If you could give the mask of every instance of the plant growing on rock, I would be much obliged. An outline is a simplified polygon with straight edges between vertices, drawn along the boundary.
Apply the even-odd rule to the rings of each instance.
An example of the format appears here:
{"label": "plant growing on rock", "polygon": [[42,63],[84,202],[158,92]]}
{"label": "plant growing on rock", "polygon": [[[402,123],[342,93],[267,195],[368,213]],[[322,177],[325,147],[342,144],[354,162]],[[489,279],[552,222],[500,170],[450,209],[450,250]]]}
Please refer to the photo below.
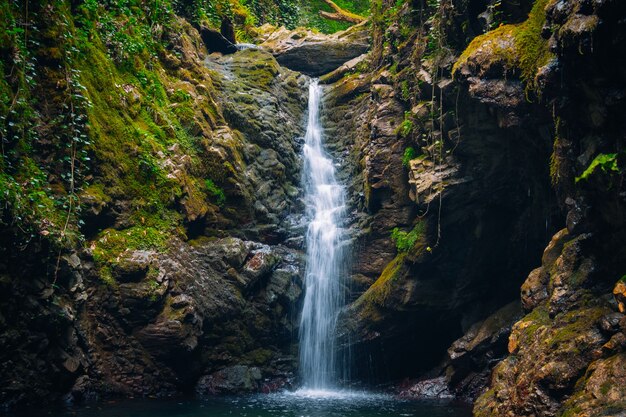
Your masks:
{"label": "plant growing on rock", "polygon": [[213,198],[215,203],[219,206],[223,206],[226,200],[226,197],[223,190],[218,186],[210,179],[206,179],[205,182],[206,189],[209,195]]}
{"label": "plant growing on rock", "polygon": [[608,154],[601,153],[596,156],[585,170],[581,175],[575,178],[575,182],[577,183],[582,180],[586,180],[596,173],[600,171],[605,174],[617,173],[621,173],[621,170],[618,165],[618,154],[614,153]]}
{"label": "plant growing on rock", "polygon": [[402,164],[403,166],[408,168],[410,164],[410,161],[416,157],[416,152],[414,148],[413,147],[409,147],[405,149],[402,160]]}
{"label": "plant growing on rock", "polygon": [[396,247],[399,252],[407,252],[411,250],[416,244],[420,240],[424,237],[425,227],[425,222],[421,221],[417,221],[419,222],[414,226],[412,230],[408,232],[400,230],[398,227],[394,228],[391,233],[391,237],[392,241],[396,244]]}

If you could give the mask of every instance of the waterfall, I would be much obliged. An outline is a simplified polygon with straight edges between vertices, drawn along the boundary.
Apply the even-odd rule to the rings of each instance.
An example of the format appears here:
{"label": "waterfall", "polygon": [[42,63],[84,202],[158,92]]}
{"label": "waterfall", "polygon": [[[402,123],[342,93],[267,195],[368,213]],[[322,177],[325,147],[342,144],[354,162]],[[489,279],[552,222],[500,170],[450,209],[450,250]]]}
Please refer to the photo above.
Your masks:
{"label": "waterfall", "polygon": [[323,149],[323,138],[319,115],[321,89],[316,80],[312,80],[309,89],[308,121],[303,152],[304,158],[304,167],[303,180],[305,195],[307,217],[309,221],[306,239],[305,297],[300,326],[300,367],[304,389],[313,390],[321,390],[333,388],[337,379],[337,362],[335,350],[335,332],[338,313],[344,302],[344,296],[340,279],[345,266],[344,257],[343,226],[345,213],[344,189],[336,180],[333,162]]}

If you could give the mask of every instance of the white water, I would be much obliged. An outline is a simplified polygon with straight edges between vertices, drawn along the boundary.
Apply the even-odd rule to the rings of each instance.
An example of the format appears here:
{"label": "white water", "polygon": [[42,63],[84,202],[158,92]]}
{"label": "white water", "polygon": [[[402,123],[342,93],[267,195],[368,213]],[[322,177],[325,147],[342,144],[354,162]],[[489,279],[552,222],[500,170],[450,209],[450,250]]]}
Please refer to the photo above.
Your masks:
{"label": "white water", "polygon": [[305,295],[300,328],[300,368],[303,381],[303,392],[317,393],[333,391],[338,377],[338,367],[335,350],[335,333],[338,313],[344,302],[343,290],[340,281],[345,263],[342,226],[345,214],[344,189],[336,180],[333,162],[323,149],[323,137],[319,117],[321,89],[315,79],[309,86],[308,120],[304,148],[304,173],[303,177],[307,215],[309,222],[306,238],[306,250]]}

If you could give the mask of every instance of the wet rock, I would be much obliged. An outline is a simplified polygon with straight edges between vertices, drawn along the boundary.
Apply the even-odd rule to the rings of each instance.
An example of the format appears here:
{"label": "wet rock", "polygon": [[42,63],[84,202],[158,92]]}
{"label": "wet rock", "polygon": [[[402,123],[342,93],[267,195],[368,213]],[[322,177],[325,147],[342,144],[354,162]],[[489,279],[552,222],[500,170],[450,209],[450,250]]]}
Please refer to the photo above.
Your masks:
{"label": "wet rock", "polygon": [[268,283],[266,293],[267,301],[270,303],[280,300],[287,304],[296,302],[302,293],[302,289],[299,287],[298,283],[301,273],[297,267],[293,265],[287,265],[273,271]]}
{"label": "wet rock", "polygon": [[155,252],[139,250],[137,251],[129,252],[125,252],[116,264],[113,270],[113,273],[116,279],[121,282],[138,282],[146,276],[151,263],[155,257]]}
{"label": "wet rock", "polygon": [[221,261],[225,261],[229,266],[236,268],[240,268],[244,263],[250,251],[250,245],[240,239],[234,238],[229,238],[221,239],[213,243],[215,249],[214,253],[216,253]]}
{"label": "wet rock", "polygon": [[233,42],[222,35],[219,31],[209,28],[202,26],[199,30],[200,35],[209,53],[218,52],[224,54],[231,54],[237,52],[237,49]]}
{"label": "wet rock", "polygon": [[196,392],[202,395],[213,395],[236,394],[253,392],[258,390],[260,382],[262,378],[261,372],[259,368],[240,365],[236,365],[219,371],[210,375],[203,376],[198,382],[196,386]]}
{"label": "wet rock", "polygon": [[198,341],[196,335],[193,334],[193,330],[187,324],[177,320],[173,320],[159,319],[155,324],[150,324],[142,329],[137,335],[138,340],[151,352],[156,356],[165,356],[178,350],[182,352],[191,352],[197,347]]}
{"label": "wet rock", "polygon": [[300,166],[299,161],[300,143],[294,139],[304,135],[302,117],[306,110],[306,77],[281,67],[271,54],[263,50],[249,49],[233,55],[207,58],[206,65],[215,71],[221,85],[218,101],[223,107],[225,116],[231,128],[221,128],[214,134],[210,150],[218,165],[227,160],[232,168],[224,191],[237,205],[233,208],[234,222],[238,224],[246,238],[274,244],[299,235],[298,231],[292,231],[292,223],[289,216],[302,210],[298,189],[300,181]]}
{"label": "wet rock", "polygon": [[488,381],[492,369],[498,361],[505,357],[508,352],[507,347],[508,338],[513,325],[521,316],[521,310],[518,302],[512,302],[496,312],[483,321],[477,323],[470,327],[463,337],[455,341],[448,350],[448,364],[446,370],[446,380],[457,395],[467,399],[474,400],[480,393]]}
{"label": "wet rock", "polygon": [[319,76],[335,70],[345,63],[365,53],[369,48],[369,34],[367,28],[363,25],[353,26],[345,31],[330,35],[326,35],[299,28],[293,32],[283,28],[276,29],[267,25],[261,28],[261,46],[272,53],[281,65],[293,70],[302,72],[311,76]]}
{"label": "wet rock", "polygon": [[615,286],[613,290],[613,294],[618,304],[619,311],[622,313],[626,313],[626,283],[624,280],[620,280]]}
{"label": "wet rock", "polygon": [[439,377],[433,379],[423,380],[413,384],[407,388],[402,389],[399,393],[400,398],[404,398],[420,400],[429,399],[450,399],[455,397],[448,387],[447,382],[445,377]]}
{"label": "wet rock", "polygon": [[615,312],[603,317],[600,324],[603,331],[608,332],[606,333],[612,334],[620,330],[620,321],[625,317],[624,314]]}
{"label": "wet rock", "polygon": [[243,267],[242,275],[245,278],[243,283],[245,287],[249,287],[254,284],[260,279],[269,274],[277,263],[278,259],[274,253],[267,247],[263,247],[259,249],[253,250],[251,258],[247,261]]}
{"label": "wet rock", "polygon": [[575,412],[579,415],[583,415],[591,417],[609,416],[622,417],[626,408],[626,374],[625,362],[626,364],[626,353],[622,353],[594,362],[590,367],[574,395],[565,402],[563,409]]}
{"label": "wet rock", "polygon": [[[597,351],[607,340],[598,329],[600,319],[610,311],[603,301],[589,300],[587,306],[577,309],[571,308],[568,312],[560,313],[551,320],[545,303],[514,325],[509,342],[509,352],[513,354],[496,366],[491,383],[492,389],[478,399],[475,406],[475,412],[480,415],[504,415],[508,412],[518,415],[530,415],[533,411],[545,415],[555,415],[560,407],[563,393],[572,390],[580,375],[595,357]],[[525,386],[524,390],[515,389],[514,386]],[[508,399],[506,403],[500,401],[505,395]]]}
{"label": "wet rock", "polygon": [[549,275],[543,267],[533,269],[521,288],[521,295],[522,305],[527,312],[538,306],[542,302],[548,298],[547,285],[549,281]]}

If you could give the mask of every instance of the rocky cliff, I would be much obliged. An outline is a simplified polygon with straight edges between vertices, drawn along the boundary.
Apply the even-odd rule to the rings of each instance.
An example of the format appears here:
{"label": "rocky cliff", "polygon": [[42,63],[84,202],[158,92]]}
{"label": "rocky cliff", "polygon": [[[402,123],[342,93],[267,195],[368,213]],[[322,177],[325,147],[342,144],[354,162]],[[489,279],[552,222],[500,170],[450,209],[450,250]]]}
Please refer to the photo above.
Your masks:
{"label": "rocky cliff", "polygon": [[6,1],[3,6],[2,52],[3,154],[0,187],[3,200],[0,274],[2,286],[1,307],[0,401],[8,406],[54,399],[69,392],[68,401],[112,395],[151,396],[194,390],[214,393],[274,389],[289,382],[294,376],[294,335],[301,294],[301,222],[299,144],[306,107],[306,77],[280,67],[270,53],[250,49],[229,56],[209,55],[196,29],[169,9],[116,8],[92,2],[76,6],[65,1],[30,5],[28,11]]}
{"label": "rocky cliff", "polygon": [[353,301],[344,311],[342,340],[365,367],[356,370],[360,377],[384,382],[405,377],[435,378],[432,383],[418,382],[402,389],[408,396],[455,395],[478,399],[476,415],[609,415],[623,409],[623,316],[612,293],[621,301],[624,254],[621,249],[623,200],[621,154],[624,127],[618,114],[623,107],[624,61],[614,52],[623,47],[623,6],[618,2],[539,1],[535,2],[381,2],[373,6],[373,52],[327,76],[328,137],[344,162],[344,178],[350,185],[356,248],[351,285]]}

